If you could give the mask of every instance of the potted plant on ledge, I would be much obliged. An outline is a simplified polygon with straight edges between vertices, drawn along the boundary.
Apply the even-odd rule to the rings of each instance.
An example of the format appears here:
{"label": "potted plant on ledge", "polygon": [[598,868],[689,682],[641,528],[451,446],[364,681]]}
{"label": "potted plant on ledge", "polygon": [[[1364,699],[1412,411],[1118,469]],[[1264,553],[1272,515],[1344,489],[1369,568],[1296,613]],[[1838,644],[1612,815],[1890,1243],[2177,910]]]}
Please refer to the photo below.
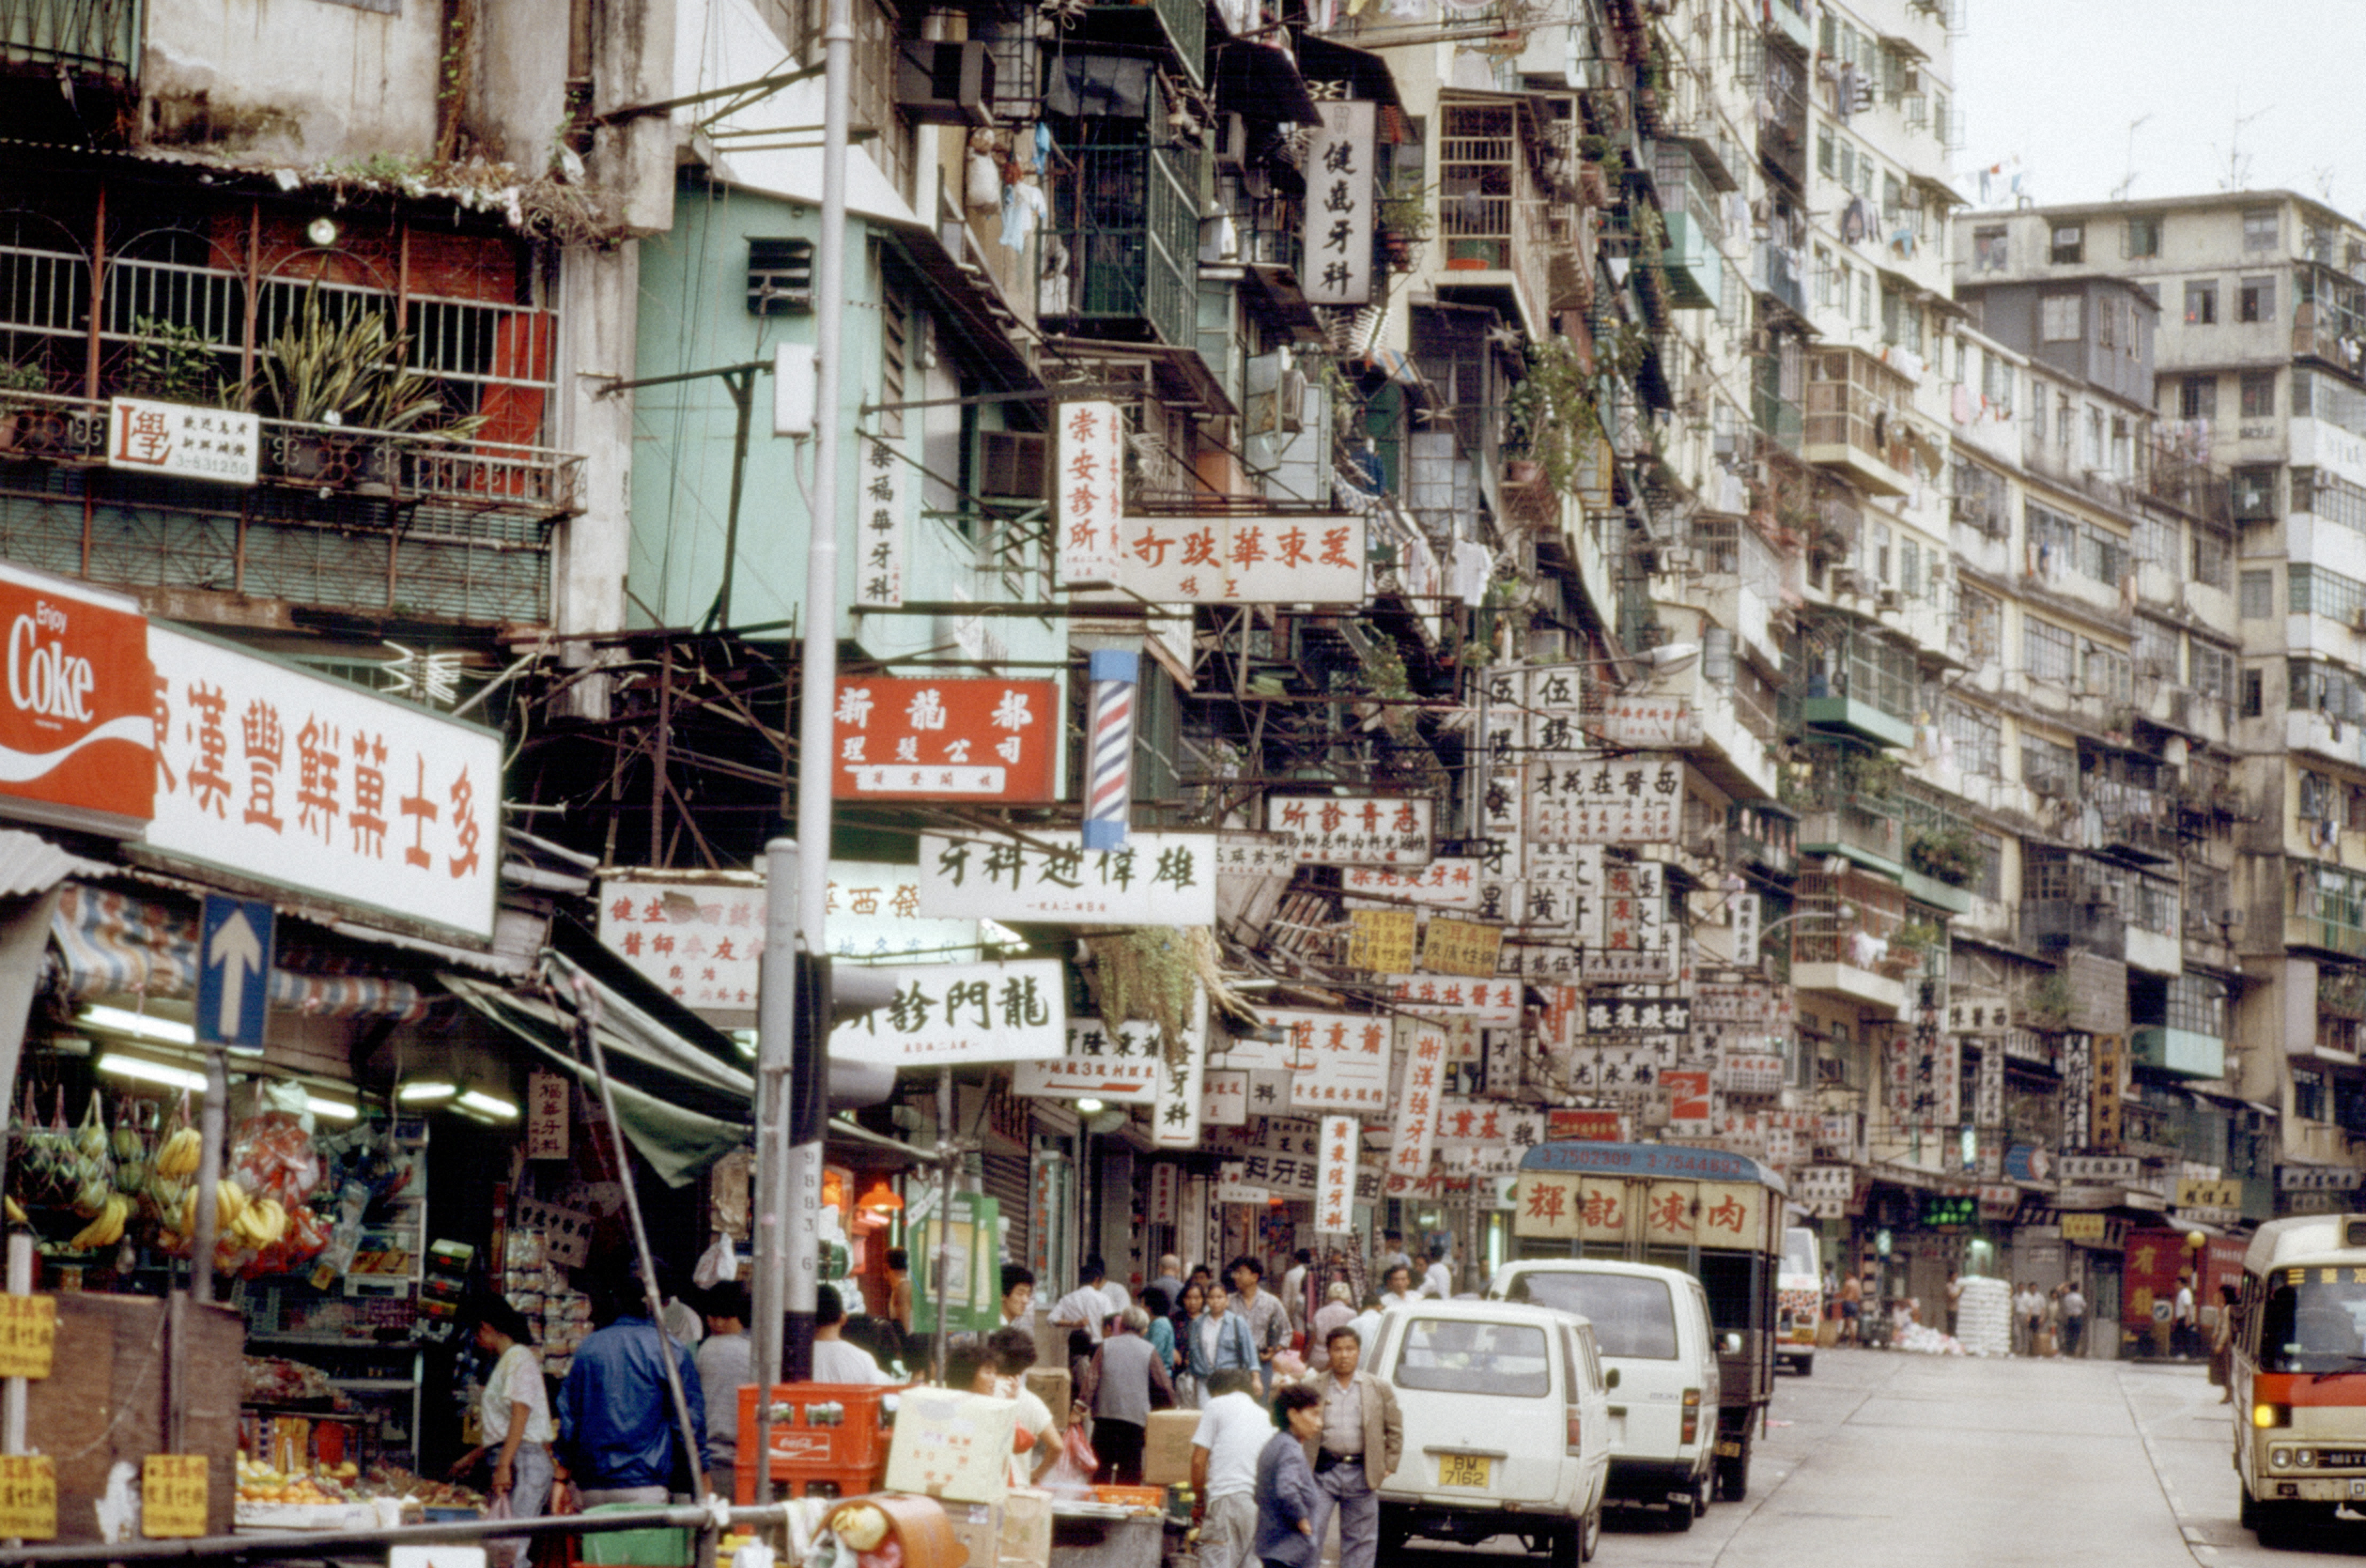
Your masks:
{"label": "potted plant on ledge", "polygon": [[433,380],[406,366],[411,340],[390,333],[384,310],[366,310],[341,319],[323,312],[317,291],[308,296],[301,314],[274,339],[261,364],[273,417],[298,426],[324,427],[287,431],[280,445],[281,468],[286,476],[308,482],[392,482],[394,446],[377,438],[394,434],[435,441],[464,441],[484,426],[485,416],[474,413],[431,427],[428,423],[445,411],[443,395]]}
{"label": "potted plant on ledge", "polygon": [[1426,192],[1417,182],[1400,182],[1378,203],[1376,237],[1382,255],[1392,271],[1403,272],[1412,270],[1414,248],[1428,238],[1432,229]]}

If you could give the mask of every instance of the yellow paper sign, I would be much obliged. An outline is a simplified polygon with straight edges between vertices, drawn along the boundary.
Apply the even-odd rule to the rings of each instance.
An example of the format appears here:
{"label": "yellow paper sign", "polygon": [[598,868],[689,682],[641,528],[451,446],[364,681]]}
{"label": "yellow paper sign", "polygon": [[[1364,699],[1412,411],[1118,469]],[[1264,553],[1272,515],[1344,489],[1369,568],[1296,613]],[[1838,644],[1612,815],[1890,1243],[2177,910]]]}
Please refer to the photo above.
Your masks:
{"label": "yellow paper sign", "polygon": [[0,1539],[52,1540],[57,1536],[55,1461],[47,1456],[0,1456]]}
{"label": "yellow paper sign", "polygon": [[142,1490],[142,1534],[151,1538],[203,1536],[208,1527],[208,1464],[204,1455],[148,1455],[143,1461]]}
{"label": "yellow paper sign", "polygon": [[1417,922],[1414,911],[1362,909],[1350,911],[1351,930],[1348,962],[1351,967],[1376,973],[1393,974],[1410,971],[1414,967]]}
{"label": "yellow paper sign", "polygon": [[2060,1215],[2060,1227],[2063,1240],[2100,1243],[2106,1237],[2106,1216],[2099,1213],[2067,1213]]}
{"label": "yellow paper sign", "polygon": [[1498,965],[1503,931],[1501,927],[1435,917],[1428,925],[1423,962],[1425,968],[1436,973],[1493,977]]}
{"label": "yellow paper sign", "polygon": [[39,1295],[0,1295],[0,1376],[42,1379],[51,1374],[55,1331],[56,1303],[52,1297]]}

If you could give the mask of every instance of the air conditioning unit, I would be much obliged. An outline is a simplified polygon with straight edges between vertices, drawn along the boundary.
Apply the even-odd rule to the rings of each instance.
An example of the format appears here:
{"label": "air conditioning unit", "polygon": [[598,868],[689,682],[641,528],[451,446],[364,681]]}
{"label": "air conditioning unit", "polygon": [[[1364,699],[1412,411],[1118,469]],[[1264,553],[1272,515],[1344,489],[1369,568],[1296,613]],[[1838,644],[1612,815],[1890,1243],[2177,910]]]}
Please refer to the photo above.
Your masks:
{"label": "air conditioning unit", "polygon": [[1046,437],[1039,433],[986,432],[981,434],[981,468],[977,489],[981,496],[1023,500],[1045,499],[1044,477]]}
{"label": "air conditioning unit", "polygon": [[991,105],[996,88],[996,63],[986,41],[913,41],[898,44],[896,81],[896,106],[913,120],[922,123],[983,126],[992,123]]}
{"label": "air conditioning unit", "polygon": [[1903,599],[1901,594],[1898,590],[1886,588],[1880,591],[1877,599],[1878,609],[1885,612],[1894,612],[1902,609]]}

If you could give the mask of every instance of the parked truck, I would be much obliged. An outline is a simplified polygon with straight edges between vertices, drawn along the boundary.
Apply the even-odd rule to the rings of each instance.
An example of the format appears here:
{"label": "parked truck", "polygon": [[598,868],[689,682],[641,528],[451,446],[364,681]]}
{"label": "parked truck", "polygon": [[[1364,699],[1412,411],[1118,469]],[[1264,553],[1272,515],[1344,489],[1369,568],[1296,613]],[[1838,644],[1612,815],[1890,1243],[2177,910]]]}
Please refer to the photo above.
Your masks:
{"label": "parked truck", "polygon": [[1734,1501],[1746,1495],[1751,1453],[1772,1395],[1777,1344],[1777,1276],[1782,1265],[1786,1189],[1779,1175],[1744,1156],[1674,1145],[1563,1140],[1537,1145],[1525,1154],[1514,1192],[1513,1255],[1517,1258],[1607,1258],[1681,1269],[1702,1281],[1718,1339],[1719,1396],[1716,1468],[1718,1497]]}

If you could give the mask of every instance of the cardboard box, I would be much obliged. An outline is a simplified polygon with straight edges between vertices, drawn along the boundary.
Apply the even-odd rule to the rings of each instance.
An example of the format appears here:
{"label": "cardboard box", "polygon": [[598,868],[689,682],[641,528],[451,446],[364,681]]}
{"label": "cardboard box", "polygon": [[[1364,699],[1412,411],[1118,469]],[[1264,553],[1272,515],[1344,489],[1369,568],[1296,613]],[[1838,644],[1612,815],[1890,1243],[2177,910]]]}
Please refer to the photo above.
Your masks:
{"label": "cardboard box", "polygon": [[1014,1487],[1008,1492],[1003,1509],[999,1568],[1049,1568],[1053,1521],[1053,1499],[1050,1494],[1037,1489]]}
{"label": "cardboard box", "polygon": [[1025,1375],[1025,1386],[1047,1405],[1060,1432],[1065,1436],[1074,1397],[1071,1375],[1064,1367],[1047,1368],[1040,1365],[1031,1369]]}
{"label": "cardboard box", "polygon": [[1031,1325],[1037,1346],[1037,1366],[1045,1369],[1065,1369],[1070,1365],[1069,1337],[1074,1330],[1071,1325],[1053,1326],[1049,1321],[1049,1312],[1039,1310],[1032,1314]]}
{"label": "cardboard box", "polygon": [[1016,1402],[952,1390],[915,1387],[901,1393],[885,1478],[886,1490],[934,1497],[941,1502],[999,1505],[1007,1493],[1018,1413]]}
{"label": "cardboard box", "polygon": [[991,1505],[970,1503],[948,1502],[943,1505],[944,1515],[955,1539],[966,1552],[966,1568],[995,1568],[998,1559],[1002,1510]]}
{"label": "cardboard box", "polygon": [[1193,1438],[1199,1427],[1200,1413],[1193,1410],[1152,1411],[1146,1423],[1143,1464],[1143,1479],[1145,1483],[1159,1486],[1189,1482]]}

